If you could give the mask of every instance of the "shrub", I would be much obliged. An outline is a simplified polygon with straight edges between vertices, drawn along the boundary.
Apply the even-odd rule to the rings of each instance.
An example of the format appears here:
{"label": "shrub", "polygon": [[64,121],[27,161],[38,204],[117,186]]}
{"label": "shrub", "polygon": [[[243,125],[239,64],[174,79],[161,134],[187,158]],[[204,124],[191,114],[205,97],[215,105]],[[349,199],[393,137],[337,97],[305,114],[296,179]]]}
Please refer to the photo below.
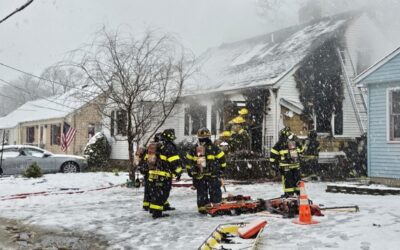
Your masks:
{"label": "shrub", "polygon": [[89,141],[84,150],[84,154],[87,158],[89,167],[92,168],[104,168],[108,166],[110,153],[111,153],[111,147],[104,133],[100,132],[94,135]]}
{"label": "shrub", "polygon": [[41,169],[37,164],[38,163],[34,162],[27,168],[23,174],[24,177],[33,178],[38,178],[42,176],[43,176]]}

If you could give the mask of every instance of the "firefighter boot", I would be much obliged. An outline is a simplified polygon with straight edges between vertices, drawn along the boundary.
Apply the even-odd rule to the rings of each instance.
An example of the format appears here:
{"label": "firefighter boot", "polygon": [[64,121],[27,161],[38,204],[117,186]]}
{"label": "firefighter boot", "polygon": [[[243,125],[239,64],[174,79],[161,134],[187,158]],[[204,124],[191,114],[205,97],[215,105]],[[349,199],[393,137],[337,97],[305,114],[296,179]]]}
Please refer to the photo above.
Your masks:
{"label": "firefighter boot", "polygon": [[169,204],[164,207],[164,211],[169,211],[176,210],[176,208],[175,207],[171,207]]}
{"label": "firefighter boot", "polygon": [[167,214],[163,214],[162,211],[154,210],[152,213],[152,218],[155,219],[164,217],[168,217],[169,215]]}

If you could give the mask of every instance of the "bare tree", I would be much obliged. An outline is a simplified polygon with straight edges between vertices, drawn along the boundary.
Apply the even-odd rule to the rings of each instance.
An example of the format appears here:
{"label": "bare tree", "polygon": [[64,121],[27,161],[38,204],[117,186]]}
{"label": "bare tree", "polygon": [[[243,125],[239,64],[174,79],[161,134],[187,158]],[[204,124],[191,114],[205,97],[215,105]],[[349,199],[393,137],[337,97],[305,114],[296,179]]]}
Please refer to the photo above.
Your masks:
{"label": "bare tree", "polygon": [[2,98],[0,98],[0,103],[3,107],[4,115],[10,112],[25,103],[29,101],[37,99],[47,95],[48,94],[46,89],[41,87],[38,81],[34,77],[26,75],[22,75],[15,80],[9,82],[2,79],[0,81],[2,84],[0,87],[0,91],[2,94]]}
{"label": "bare tree", "polygon": [[[186,52],[171,35],[160,35],[148,30],[144,35],[137,37],[129,35],[128,37],[124,36],[119,31],[110,32],[103,29],[98,35],[93,43],[88,48],[80,49],[82,58],[76,65],[83,71],[87,78],[89,86],[95,86],[99,91],[99,95],[107,97],[106,106],[100,105],[100,110],[105,117],[109,117],[112,124],[114,118],[127,123],[117,128],[128,142],[129,158],[132,165],[134,144],[138,144],[156,132],[164,123],[167,118],[172,112],[181,94],[184,83],[192,72],[194,61],[192,55]],[[110,111],[116,111],[118,115],[109,116],[114,113]]]}
{"label": "bare tree", "polygon": [[74,88],[79,85],[81,85],[82,74],[72,67],[65,67],[64,65],[60,65],[56,64],[45,69],[42,73],[39,79],[39,83],[43,86],[47,86],[47,88],[51,95],[55,95],[64,93],[68,91],[72,88]]}

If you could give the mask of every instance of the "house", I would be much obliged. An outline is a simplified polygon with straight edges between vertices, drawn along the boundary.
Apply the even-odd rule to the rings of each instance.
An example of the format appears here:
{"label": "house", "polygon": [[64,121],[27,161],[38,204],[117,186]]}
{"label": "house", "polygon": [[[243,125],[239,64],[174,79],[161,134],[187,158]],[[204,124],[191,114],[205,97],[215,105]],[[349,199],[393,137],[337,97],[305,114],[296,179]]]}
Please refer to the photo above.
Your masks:
{"label": "house", "polygon": [[355,80],[356,84],[361,84],[368,88],[368,167],[368,176],[375,182],[400,186],[400,47],[391,53],[359,75]]}
{"label": "house", "polygon": [[[196,139],[195,135],[198,128],[206,126],[211,130],[214,140],[229,126],[229,122],[237,113],[240,108],[245,107],[250,109],[252,150],[268,155],[271,148],[278,139],[278,131],[287,125],[300,137],[306,137],[310,129],[317,130],[322,146],[323,153],[330,157],[330,152],[341,151],[348,141],[361,136],[367,131],[367,123],[366,90],[354,84],[353,78],[390,50],[391,43],[382,35],[380,27],[368,13],[358,12],[350,12],[316,20],[255,37],[211,48],[201,55],[199,65],[199,72],[191,77],[184,87],[184,93],[180,101],[176,106],[174,114],[168,119],[162,128],[175,128],[178,142],[187,141],[192,142]],[[112,159],[128,159],[127,144],[122,135],[114,135]]]}
{"label": "house", "polygon": [[[381,33],[379,27],[367,13],[351,12],[317,20],[263,35],[209,49],[201,57],[201,72],[193,77],[177,109],[181,109],[174,118],[178,141],[191,140],[199,127],[206,126],[211,129],[215,138],[227,127],[229,119],[242,107],[250,108],[250,118],[253,123],[251,130],[252,137],[260,140],[253,140],[252,149],[267,154],[278,139],[278,131],[287,125],[300,137],[305,137],[310,129],[316,129],[322,144],[323,151],[339,151],[346,145],[346,141],[359,137],[367,131],[366,91],[353,83],[354,77],[387,51],[390,46]],[[233,110],[230,118],[228,113]]]}
{"label": "house", "polygon": [[76,134],[70,145],[65,153],[70,154],[81,154],[89,139],[97,132],[101,131],[101,126],[102,117],[97,106],[100,98],[94,95],[89,98],[84,97],[82,93],[89,96],[95,92],[88,88],[82,88],[78,87],[71,90],[61,95],[30,101],[24,104],[4,117],[0,117],[0,133],[6,135],[5,140],[8,144],[24,144],[37,146],[55,153],[61,153],[61,134],[65,123],[68,123],[72,128],[76,129]]}

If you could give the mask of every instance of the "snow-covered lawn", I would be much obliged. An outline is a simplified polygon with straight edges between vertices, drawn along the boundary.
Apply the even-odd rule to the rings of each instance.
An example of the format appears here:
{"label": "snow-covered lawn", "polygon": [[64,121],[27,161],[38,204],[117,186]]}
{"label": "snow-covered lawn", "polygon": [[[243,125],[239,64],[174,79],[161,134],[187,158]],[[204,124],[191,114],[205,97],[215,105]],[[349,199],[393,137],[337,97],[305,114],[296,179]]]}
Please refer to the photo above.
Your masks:
{"label": "snow-covered lawn", "polygon": [[[127,182],[127,174],[123,173],[117,176],[111,173],[80,173],[78,174],[50,174],[38,179],[30,179],[10,177],[0,178],[0,217],[21,219],[30,224],[102,235],[108,240],[112,249],[196,249],[218,224],[230,222],[248,221],[261,216],[254,214],[235,216],[211,217],[196,214],[196,192],[188,188],[173,188],[169,201],[177,210],[170,212],[171,217],[153,220],[150,215],[142,210],[143,188],[133,189],[120,186],[101,190],[93,190]],[[264,231],[258,249],[400,249],[400,196],[382,196],[335,194],[325,192],[326,183],[306,183],[306,191],[314,203],[329,206],[357,205],[361,208],[359,213],[327,212],[325,217],[314,217],[321,224],[306,226],[293,224],[290,219],[267,217],[268,226]],[[254,198],[273,198],[281,195],[281,185],[276,182],[250,185],[226,185],[228,193],[250,195]],[[12,194],[49,191],[48,195],[39,194],[22,199],[8,199]],[[81,193],[72,192],[86,191]]]}

